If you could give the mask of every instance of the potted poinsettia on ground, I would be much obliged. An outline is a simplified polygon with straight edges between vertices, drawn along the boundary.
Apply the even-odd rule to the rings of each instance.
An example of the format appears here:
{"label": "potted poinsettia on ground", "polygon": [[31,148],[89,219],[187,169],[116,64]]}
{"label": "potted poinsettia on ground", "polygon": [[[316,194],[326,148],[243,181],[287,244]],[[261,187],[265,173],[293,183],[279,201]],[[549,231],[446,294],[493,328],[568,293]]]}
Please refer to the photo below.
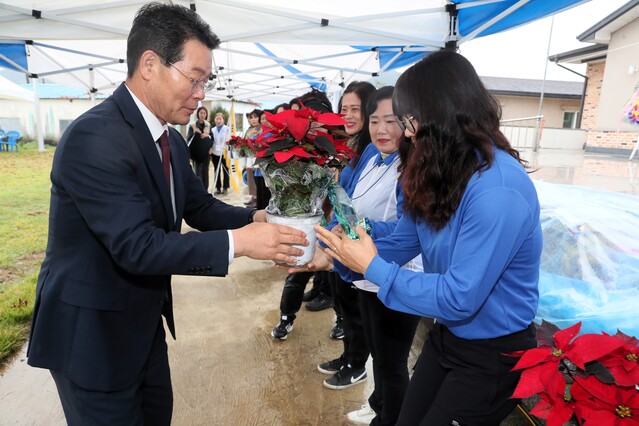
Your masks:
{"label": "potted poinsettia on ground", "polygon": [[264,176],[265,182],[271,192],[271,199],[266,209],[268,221],[297,227],[307,233],[309,246],[304,248],[306,253],[298,258],[297,267],[307,263],[312,259],[314,249],[314,234],[313,225],[320,222],[322,217],[322,204],[335,175],[335,170],[344,167],[356,154],[346,144],[346,134],[339,129],[346,123],[339,114],[318,112],[308,108],[297,110],[288,110],[275,114],[265,113],[269,126],[263,126],[263,131],[254,141],[256,161]]}
{"label": "potted poinsettia on ground", "polygon": [[563,330],[550,323],[544,321],[537,328],[538,347],[512,355],[522,356],[513,370],[522,370],[521,378],[512,398],[539,397],[539,403],[530,411],[533,415],[546,419],[546,426],[559,426],[569,423],[593,426],[639,426],[639,341],[618,331],[614,336],[605,333],[578,335],[581,322]]}

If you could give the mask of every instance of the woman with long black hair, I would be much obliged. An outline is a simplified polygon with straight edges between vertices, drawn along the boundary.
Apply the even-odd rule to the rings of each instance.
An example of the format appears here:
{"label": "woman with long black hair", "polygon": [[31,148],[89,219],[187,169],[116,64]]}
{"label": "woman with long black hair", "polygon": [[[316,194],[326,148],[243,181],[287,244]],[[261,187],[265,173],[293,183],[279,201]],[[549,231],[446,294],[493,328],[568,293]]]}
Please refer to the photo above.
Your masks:
{"label": "woman with long black hair", "polygon": [[[539,217],[540,208],[535,188],[518,154],[499,130],[500,107],[487,91],[470,63],[454,51],[442,50],[428,56],[407,70],[397,82],[393,98],[393,108],[409,141],[401,145],[400,181],[404,195],[404,213],[392,235],[374,241],[359,227],[360,241],[350,240],[317,227],[320,239],[328,246],[326,253],[379,287],[378,297],[387,307],[404,312],[434,318],[438,321],[430,331],[410,382],[397,425],[498,425],[514,408],[517,401],[510,398],[520,375],[510,371],[518,359],[505,354],[536,347],[533,322],[537,308],[539,268],[542,245],[542,235]],[[425,272],[408,271],[399,267],[421,252]]]}

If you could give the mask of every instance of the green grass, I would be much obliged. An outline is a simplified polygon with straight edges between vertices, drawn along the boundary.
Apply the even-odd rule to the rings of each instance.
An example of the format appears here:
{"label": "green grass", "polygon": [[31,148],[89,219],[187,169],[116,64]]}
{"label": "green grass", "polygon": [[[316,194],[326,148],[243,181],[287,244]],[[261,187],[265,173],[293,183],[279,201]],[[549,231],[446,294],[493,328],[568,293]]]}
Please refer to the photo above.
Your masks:
{"label": "green grass", "polygon": [[47,236],[50,189],[49,176],[54,149],[48,146],[43,153],[37,151],[36,143],[30,142],[21,145],[18,153],[0,152],[0,366],[11,355],[19,350],[28,337],[29,324],[33,309],[36,279],[40,264],[44,257]]}

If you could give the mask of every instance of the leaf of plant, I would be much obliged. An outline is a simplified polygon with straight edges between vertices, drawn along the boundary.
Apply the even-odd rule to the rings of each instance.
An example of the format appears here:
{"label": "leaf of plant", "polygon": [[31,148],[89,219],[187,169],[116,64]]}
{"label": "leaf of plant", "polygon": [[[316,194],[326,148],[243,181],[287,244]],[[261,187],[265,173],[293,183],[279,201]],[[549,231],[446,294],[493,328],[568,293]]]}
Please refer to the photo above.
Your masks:
{"label": "leaf of plant", "polygon": [[537,333],[536,336],[539,346],[545,346],[554,347],[553,335],[560,330],[555,324],[542,320],[541,325],[537,325],[536,329]]}
{"label": "leaf of plant", "polygon": [[337,150],[336,150],[334,145],[333,144],[327,136],[318,136],[315,140],[315,144],[317,147],[322,149],[332,155],[336,155],[337,154]]}
{"label": "leaf of plant", "polygon": [[274,142],[270,144],[264,155],[267,156],[272,155],[276,152],[281,150],[290,148],[298,144],[294,140],[290,139],[286,138],[288,139],[279,140]]}
{"label": "leaf of plant", "polygon": [[585,372],[593,375],[599,379],[602,383],[609,384],[615,384],[615,378],[611,373],[601,362],[597,361],[593,361],[586,364]]}

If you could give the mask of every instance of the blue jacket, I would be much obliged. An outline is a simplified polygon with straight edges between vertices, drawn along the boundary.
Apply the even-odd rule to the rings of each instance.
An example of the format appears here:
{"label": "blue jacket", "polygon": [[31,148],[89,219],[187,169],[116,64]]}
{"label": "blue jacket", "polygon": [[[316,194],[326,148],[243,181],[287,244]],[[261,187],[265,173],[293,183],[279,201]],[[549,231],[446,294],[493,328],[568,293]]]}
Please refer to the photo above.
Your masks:
{"label": "blue jacket", "polygon": [[[402,217],[393,233],[385,238],[375,240],[378,253],[365,272],[364,278],[380,286],[378,297],[389,308],[413,314],[435,318],[460,338],[473,339],[495,338],[523,330],[534,320],[538,302],[538,284],[542,237],[539,215],[540,209],[534,185],[523,167],[511,156],[500,150],[496,150],[493,164],[490,168],[472,176],[457,210],[445,228],[434,232],[423,219],[414,220],[408,213]],[[425,271],[420,273],[399,269],[403,264],[421,252]]]}

